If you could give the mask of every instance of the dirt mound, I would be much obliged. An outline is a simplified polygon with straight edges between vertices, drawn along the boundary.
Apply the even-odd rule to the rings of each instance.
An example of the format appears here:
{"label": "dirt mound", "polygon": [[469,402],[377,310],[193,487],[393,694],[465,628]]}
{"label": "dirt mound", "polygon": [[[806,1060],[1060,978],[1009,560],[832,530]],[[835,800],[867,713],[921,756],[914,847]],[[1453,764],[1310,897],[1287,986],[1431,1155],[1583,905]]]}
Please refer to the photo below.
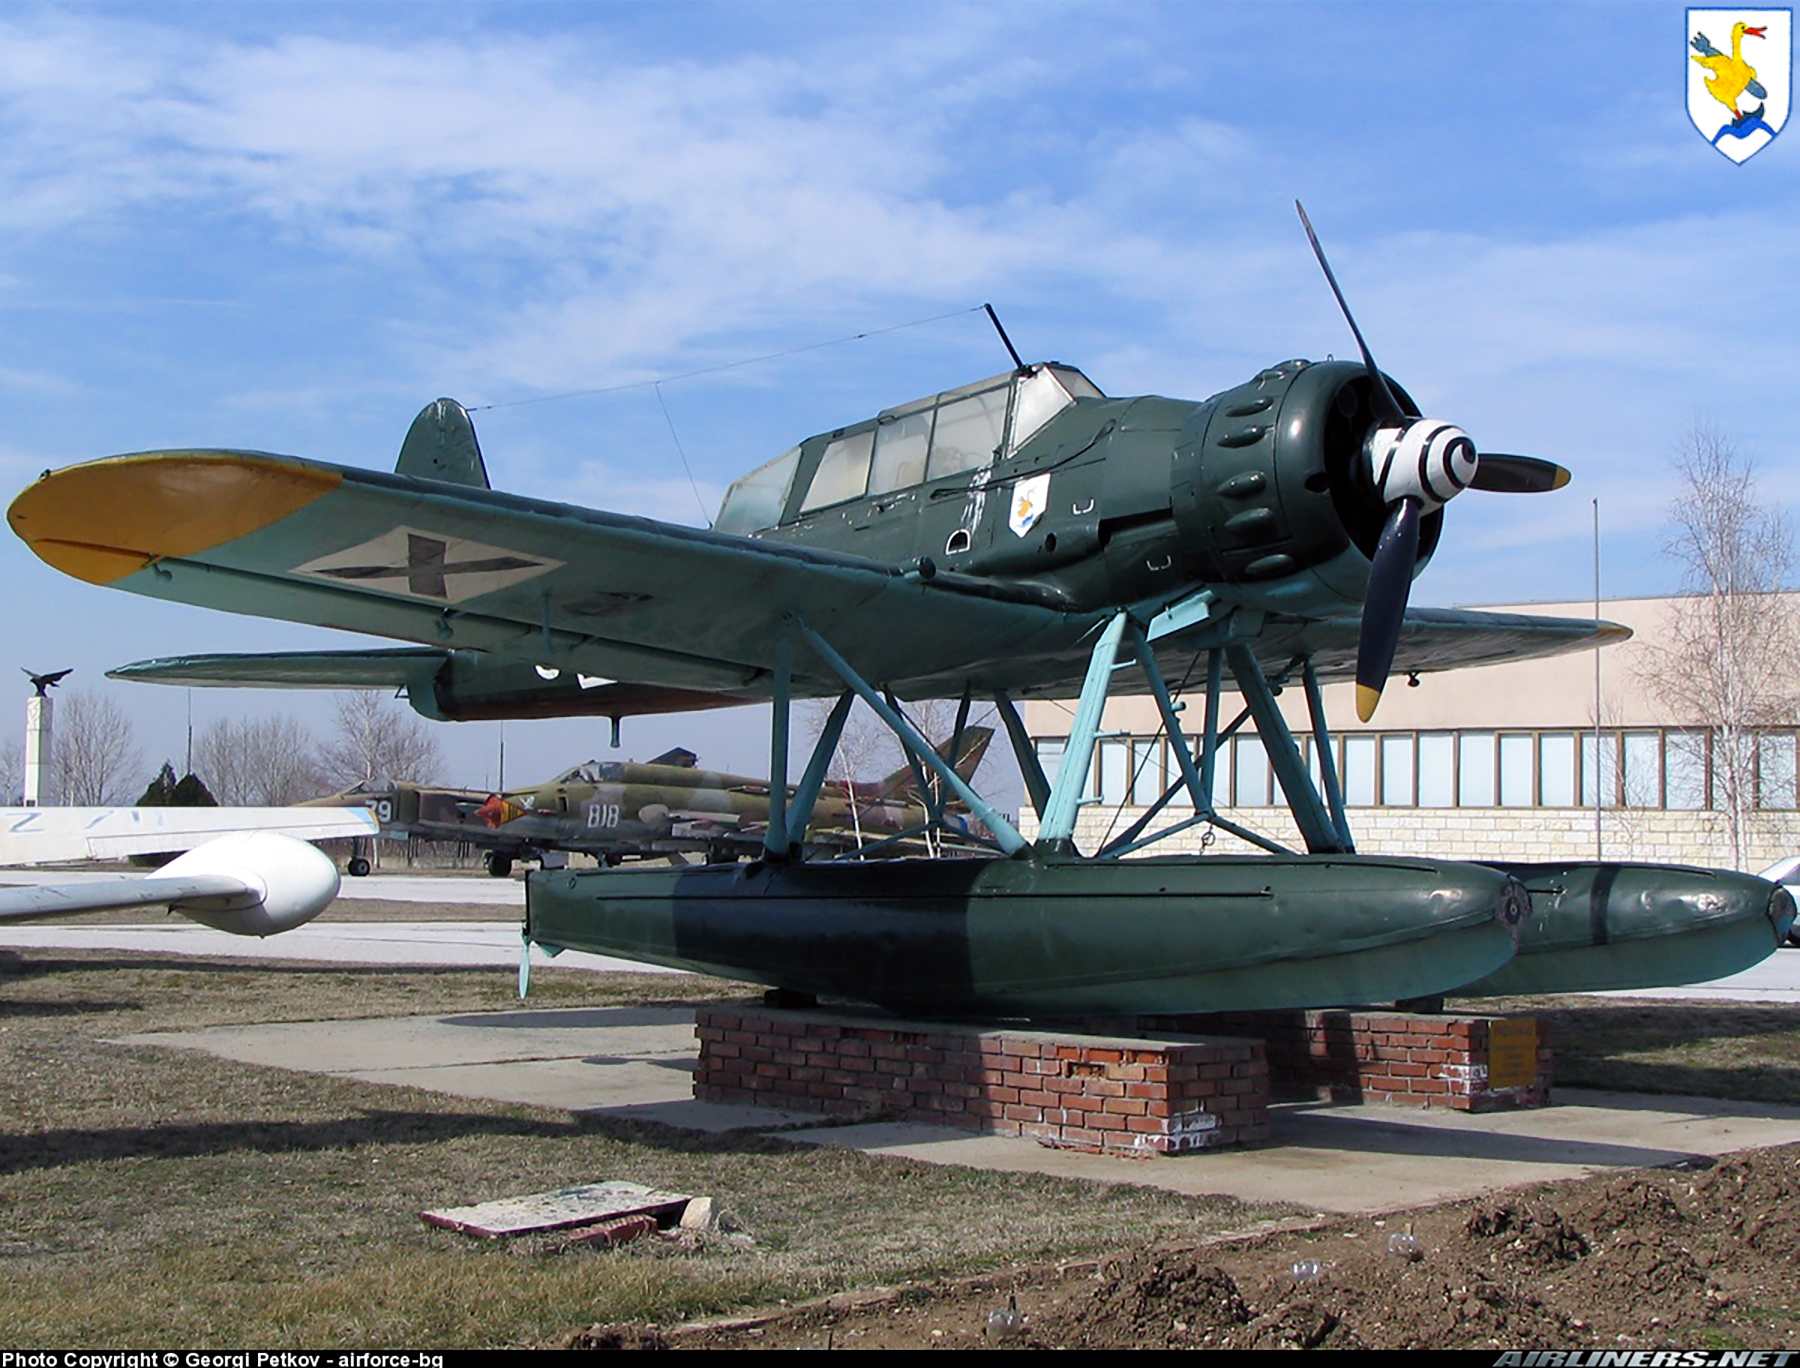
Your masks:
{"label": "dirt mound", "polygon": [[1695,1186],[1694,1201],[1720,1214],[1729,1233],[1742,1244],[1761,1253],[1793,1260],[1800,1257],[1800,1222],[1795,1219],[1796,1208],[1800,1206],[1800,1150],[1786,1149],[1735,1156],[1721,1163]]}
{"label": "dirt mound", "polygon": [[1062,1320],[1068,1324],[1055,1338],[1062,1347],[1109,1347],[1122,1343],[1179,1347],[1216,1347],[1220,1328],[1248,1324],[1255,1316],[1231,1275],[1221,1268],[1169,1253],[1149,1253],[1105,1267],[1098,1283]]}
{"label": "dirt mound", "polygon": [[620,1347],[975,1347],[984,1343],[1053,1348],[1695,1348],[1781,1349],[1800,1337],[1800,1146],[1733,1155],[1709,1171],[1643,1170],[1491,1194],[1481,1199],[1375,1218],[1351,1219],[1193,1248],[1147,1248],[1096,1265],[1043,1269],[844,1302],[826,1302],[726,1324],[687,1327],[595,1326],[563,1344]]}

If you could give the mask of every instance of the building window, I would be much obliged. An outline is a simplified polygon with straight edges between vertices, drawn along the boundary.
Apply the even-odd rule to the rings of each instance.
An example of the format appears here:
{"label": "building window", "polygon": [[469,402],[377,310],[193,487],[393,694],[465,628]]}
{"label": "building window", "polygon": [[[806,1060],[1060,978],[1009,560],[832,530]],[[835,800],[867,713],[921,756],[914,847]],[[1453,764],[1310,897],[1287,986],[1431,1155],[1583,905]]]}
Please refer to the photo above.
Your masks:
{"label": "building window", "polygon": [[1636,808],[1656,808],[1662,806],[1661,733],[1651,731],[1623,733],[1623,778],[1622,793],[1624,806]]}
{"label": "building window", "polygon": [[1233,746],[1229,740],[1221,740],[1217,746],[1215,752],[1210,801],[1215,809],[1230,807],[1231,803],[1233,769],[1232,762]]}
{"label": "building window", "polygon": [[1133,805],[1151,806],[1160,798],[1166,787],[1163,759],[1164,745],[1159,738],[1140,738],[1133,743],[1131,788]]}
{"label": "building window", "polygon": [[1760,808],[1776,810],[1792,810],[1796,808],[1796,745],[1794,732],[1769,732],[1759,735],[1757,757],[1757,804]]}
{"label": "building window", "polygon": [[[1739,734],[1729,741],[1705,729],[1514,732],[1479,730],[1409,733],[1354,733],[1335,741],[1342,795],[1347,808],[1565,808],[1602,806],[1687,811],[1724,807],[1724,792],[1735,780],[1764,811],[1800,811],[1800,733],[1786,728]],[[1085,796],[1110,805],[1152,806],[1182,775],[1168,741],[1161,736],[1099,739]],[[1221,739],[1215,755],[1211,802],[1218,809],[1267,807],[1288,802],[1259,736],[1251,731]],[[1066,753],[1067,738],[1040,738],[1035,747],[1047,781],[1054,784]],[[1302,765],[1323,797],[1322,752],[1310,733],[1294,737]],[[1175,799],[1187,807],[1185,791]]]}
{"label": "building window", "polygon": [[1351,735],[1344,738],[1343,751],[1344,761],[1341,780],[1345,803],[1349,806],[1372,806],[1376,803],[1377,779],[1378,738],[1371,735]]}
{"label": "building window", "polygon": [[1532,807],[1538,805],[1534,772],[1535,738],[1532,734],[1506,734],[1499,737],[1498,801],[1501,807]]}
{"label": "building window", "polygon": [[1423,733],[1418,736],[1418,754],[1417,805],[1422,808],[1445,808],[1455,806],[1455,736],[1451,733]]}
{"label": "building window", "polygon": [[1415,737],[1409,734],[1382,736],[1380,743],[1380,777],[1381,803],[1386,806],[1411,807],[1415,801]]}
{"label": "building window", "polygon": [[1495,754],[1496,736],[1494,732],[1473,731],[1457,733],[1457,766],[1456,779],[1457,807],[1491,807],[1496,805],[1496,763]]}
{"label": "building window", "polygon": [[1100,741],[1098,749],[1099,790],[1098,794],[1101,804],[1109,806],[1122,805],[1127,799],[1131,748],[1126,740],[1108,740]]}
{"label": "building window", "polygon": [[1581,800],[1584,808],[1617,806],[1617,734],[1605,732],[1583,732],[1581,738]]}
{"label": "building window", "polygon": [[1258,734],[1238,734],[1233,744],[1234,762],[1233,805],[1237,807],[1262,807],[1271,804],[1270,769],[1267,755]]}
{"label": "building window", "polygon": [[1665,744],[1665,804],[1670,810],[1699,810],[1707,807],[1707,736],[1703,731],[1668,732]]}
{"label": "building window", "polygon": [[1577,738],[1573,732],[1542,733],[1539,737],[1539,801],[1543,807],[1576,807],[1577,777]]}

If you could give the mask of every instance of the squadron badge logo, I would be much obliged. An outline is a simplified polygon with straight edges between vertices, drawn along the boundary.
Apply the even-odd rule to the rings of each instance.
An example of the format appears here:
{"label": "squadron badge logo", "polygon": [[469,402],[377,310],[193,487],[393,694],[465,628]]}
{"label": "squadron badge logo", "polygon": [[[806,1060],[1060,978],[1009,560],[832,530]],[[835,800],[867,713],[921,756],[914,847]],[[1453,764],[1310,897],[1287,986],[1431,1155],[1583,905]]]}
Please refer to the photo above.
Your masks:
{"label": "squadron badge logo", "polygon": [[1017,537],[1024,538],[1045,511],[1051,476],[1047,473],[1019,481],[1015,486],[1009,513],[1008,526]]}
{"label": "squadron badge logo", "polygon": [[1723,154],[1739,165],[1768,145],[1785,125],[1790,109],[1792,79],[1792,9],[1689,9],[1687,13],[1687,108],[1697,130]]}

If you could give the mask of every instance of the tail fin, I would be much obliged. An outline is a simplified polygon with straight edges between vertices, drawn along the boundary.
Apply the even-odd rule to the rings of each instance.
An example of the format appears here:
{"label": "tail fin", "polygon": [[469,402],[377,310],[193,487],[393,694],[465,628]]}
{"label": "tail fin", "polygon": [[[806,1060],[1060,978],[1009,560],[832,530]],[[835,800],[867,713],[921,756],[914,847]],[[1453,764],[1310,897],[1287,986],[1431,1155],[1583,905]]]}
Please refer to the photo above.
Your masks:
{"label": "tail fin", "polygon": [[[960,754],[952,762],[950,750],[955,737],[947,738],[934,747],[940,758],[951,762],[955,773],[966,783],[971,783],[993,736],[992,727],[972,726],[963,730]],[[897,799],[906,800],[918,798],[914,769],[908,764],[885,776],[876,787],[878,797],[885,800]]]}
{"label": "tail fin", "polygon": [[402,445],[396,469],[397,474],[487,489],[491,486],[472,423],[466,410],[454,399],[439,398],[423,408],[412,424]]}

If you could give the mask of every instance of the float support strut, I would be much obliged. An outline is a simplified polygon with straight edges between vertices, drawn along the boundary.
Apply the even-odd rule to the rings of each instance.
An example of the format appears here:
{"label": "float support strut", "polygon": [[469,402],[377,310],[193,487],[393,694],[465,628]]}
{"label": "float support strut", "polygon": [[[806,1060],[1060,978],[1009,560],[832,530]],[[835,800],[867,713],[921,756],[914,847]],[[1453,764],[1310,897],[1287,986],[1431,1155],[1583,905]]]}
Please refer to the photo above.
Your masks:
{"label": "float support strut", "polygon": [[1009,854],[1027,849],[1029,844],[999,810],[980,797],[912,726],[909,722],[851,667],[821,636],[797,616],[790,623],[817,655],[899,738],[912,756],[932,770],[992,833],[1000,847]]}

